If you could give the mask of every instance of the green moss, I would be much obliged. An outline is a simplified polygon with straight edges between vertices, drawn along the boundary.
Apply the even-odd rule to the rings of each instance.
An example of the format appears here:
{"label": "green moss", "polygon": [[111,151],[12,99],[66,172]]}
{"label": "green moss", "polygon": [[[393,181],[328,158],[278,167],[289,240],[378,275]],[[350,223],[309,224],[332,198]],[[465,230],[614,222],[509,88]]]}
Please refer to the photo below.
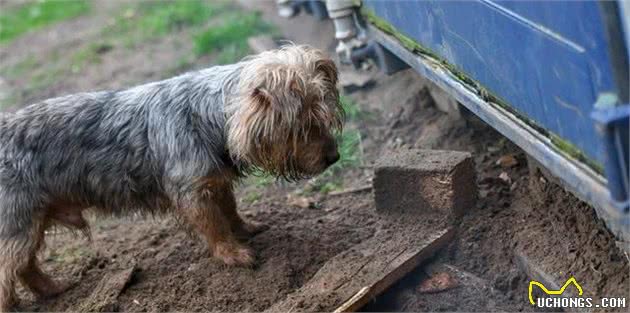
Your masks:
{"label": "green moss", "polygon": [[413,52],[430,58],[437,62],[442,66],[449,70],[450,73],[469,86],[474,88],[477,84],[459,69],[445,60],[429,49],[421,45],[411,38],[399,32],[390,24],[372,12],[366,9],[363,9],[363,14],[369,22],[384,32],[394,37],[407,49]]}
{"label": "green moss", "polygon": [[429,59],[445,69],[458,80],[475,92],[485,101],[491,105],[495,105],[513,114],[542,135],[550,139],[553,146],[560,152],[585,164],[594,170],[599,173],[603,173],[603,167],[598,163],[590,159],[576,147],[570,143],[542,127],[516,110],[504,100],[484,87],[479,83],[471,78],[465,73],[430,50],[422,46],[413,39],[399,32],[389,23],[367,9],[363,9],[362,13],[366,20],[385,33],[392,36],[398,40],[402,46],[414,53]]}
{"label": "green moss", "polygon": [[575,159],[587,165],[595,171],[601,174],[605,173],[602,165],[598,163],[593,161],[585,156],[583,152],[581,151],[575,146],[569,142],[550,132],[549,136],[552,143],[558,150],[566,155]]}

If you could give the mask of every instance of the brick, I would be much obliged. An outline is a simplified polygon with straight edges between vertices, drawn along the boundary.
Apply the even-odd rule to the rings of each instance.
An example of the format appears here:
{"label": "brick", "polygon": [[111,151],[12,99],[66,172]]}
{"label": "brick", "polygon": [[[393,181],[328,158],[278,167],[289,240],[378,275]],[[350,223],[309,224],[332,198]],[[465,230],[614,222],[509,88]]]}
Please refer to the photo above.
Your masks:
{"label": "brick", "polygon": [[376,207],[378,213],[436,213],[454,218],[459,216],[468,209],[474,207],[477,197],[477,191],[474,161],[471,154],[466,152],[433,150],[410,149],[386,154],[376,162],[375,175],[373,182]]}

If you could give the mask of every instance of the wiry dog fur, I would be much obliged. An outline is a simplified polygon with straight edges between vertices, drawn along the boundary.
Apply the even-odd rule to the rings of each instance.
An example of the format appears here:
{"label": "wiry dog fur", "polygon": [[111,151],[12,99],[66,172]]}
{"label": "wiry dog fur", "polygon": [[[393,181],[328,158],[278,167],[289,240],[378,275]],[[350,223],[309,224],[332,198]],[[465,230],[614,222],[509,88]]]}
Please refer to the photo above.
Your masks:
{"label": "wiry dog fur", "polygon": [[82,230],[89,228],[82,211],[90,208],[106,214],[122,214],[136,210],[153,213],[171,212],[186,221],[206,240],[213,255],[227,264],[250,265],[253,261],[253,252],[236,238],[251,236],[264,226],[243,221],[236,211],[236,202],[232,191],[234,181],[256,168],[281,177],[295,179],[319,173],[338,159],[334,133],[341,129],[343,113],[338,100],[336,66],[321,52],[308,46],[291,46],[250,57],[233,65],[219,66],[124,90],[84,93],[47,100],[27,107],[15,113],[0,116],[0,311],[9,310],[16,300],[14,286],[18,280],[39,296],[52,296],[66,289],[40,270],[36,257],[44,238],[44,231],[52,225],[59,224]]}

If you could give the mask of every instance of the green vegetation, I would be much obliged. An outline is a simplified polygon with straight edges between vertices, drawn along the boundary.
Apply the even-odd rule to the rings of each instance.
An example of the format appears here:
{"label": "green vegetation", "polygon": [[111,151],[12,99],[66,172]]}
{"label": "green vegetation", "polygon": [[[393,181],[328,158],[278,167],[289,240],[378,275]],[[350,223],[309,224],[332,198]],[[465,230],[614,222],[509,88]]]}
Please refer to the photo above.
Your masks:
{"label": "green vegetation", "polygon": [[58,80],[61,75],[67,70],[61,61],[62,57],[58,52],[52,52],[48,57],[45,63],[37,59],[32,55],[27,55],[19,62],[14,65],[0,69],[0,75],[8,80],[23,79],[23,77],[28,77],[27,82],[24,87],[19,90],[10,90],[9,94],[4,96],[4,99],[0,99],[0,108],[6,108],[21,102],[23,98],[33,93],[46,88]]}
{"label": "green vegetation", "polygon": [[353,121],[358,119],[362,113],[360,109],[357,105],[352,102],[352,100],[347,97],[341,94],[340,99],[340,103],[345,113],[347,121]]}
{"label": "green vegetation", "polygon": [[77,16],[85,13],[90,9],[90,5],[89,1],[79,0],[66,1],[60,0],[39,0],[8,9],[0,12],[0,43],[5,43],[27,32],[50,24],[59,21]]}
{"label": "green vegetation", "polygon": [[252,191],[248,193],[242,198],[243,203],[244,202],[250,204],[255,202],[261,199],[262,198],[262,194],[256,191]]}
{"label": "green vegetation", "polygon": [[554,147],[558,149],[562,153],[581,162],[586,164],[598,173],[603,174],[604,172],[604,167],[600,163],[593,161],[586,156],[581,150],[574,145],[555,134],[549,132],[549,136]]}
{"label": "green vegetation", "polygon": [[276,178],[266,173],[261,170],[255,170],[251,175],[249,179],[249,183],[252,184],[257,187],[262,187],[267,186],[273,183],[277,180]]}
{"label": "green vegetation", "polygon": [[79,72],[82,68],[89,64],[96,64],[101,62],[101,54],[102,54],[114,48],[113,44],[107,41],[97,41],[89,44],[78,51],[71,57],[71,71],[75,73]]}
{"label": "green vegetation", "polygon": [[[339,146],[338,148],[340,156],[339,161],[329,168],[326,172],[335,172],[347,167],[356,166],[360,164],[362,160],[361,141],[361,135],[358,130],[346,127],[342,133],[338,137]],[[365,115],[356,103],[347,97],[342,95],[340,99],[341,104],[346,114],[347,122],[357,121]]]}
{"label": "green vegetation", "polygon": [[259,13],[241,13],[228,15],[222,18],[219,24],[215,25],[200,33],[194,39],[194,52],[198,55],[211,54],[209,53],[218,52],[217,63],[229,63],[244,57],[249,51],[247,40],[249,37],[257,34],[274,32],[273,26],[263,21]]}
{"label": "green vegetation", "polygon": [[0,69],[0,76],[4,76],[6,78],[14,78],[18,77],[26,72],[34,70],[38,65],[36,58],[32,55],[29,55],[23,59],[15,65]]}
{"label": "green vegetation", "polygon": [[122,11],[115,24],[105,30],[105,36],[121,40],[125,46],[131,47],[140,42],[152,39],[187,28],[191,29],[196,35],[192,38],[194,55],[199,56],[210,54],[215,54],[215,63],[221,64],[230,63],[240,59],[249,53],[247,38],[253,35],[275,31],[270,24],[264,22],[258,13],[241,12],[227,1],[211,1],[189,0],[174,2],[142,2]]}
{"label": "green vegetation", "polygon": [[[173,50],[183,46],[183,52],[179,52],[178,58],[164,74],[170,77],[190,67],[199,56],[206,55],[216,63],[230,63],[236,61],[249,53],[247,38],[252,35],[275,31],[270,25],[264,22],[259,14],[242,11],[230,1],[224,0],[211,1],[201,0],[187,0],[185,1],[140,1],[122,5],[118,10],[113,11],[108,23],[93,40],[70,50],[64,47],[53,50],[51,54],[64,53],[57,56],[50,55],[43,59],[38,59],[31,55],[27,55],[16,63],[0,67],[0,75],[10,80],[20,80],[28,82],[20,93],[5,94],[0,101],[0,105],[6,106],[52,84],[60,78],[79,73],[92,64],[99,64],[108,51],[123,48],[133,49],[150,41],[176,33],[182,32],[184,36],[166,44],[173,44]],[[72,17],[87,11],[93,3],[86,0],[32,0],[34,1],[11,7],[0,12],[0,43],[10,40],[22,33],[56,20]],[[259,178],[261,185],[273,180],[268,178]]]}
{"label": "green vegetation", "polygon": [[132,46],[137,42],[155,38],[186,28],[204,25],[211,18],[226,10],[227,6],[225,1],[214,1],[188,0],[186,1],[175,1],[171,2],[155,1],[143,1],[134,6],[123,10],[121,15],[117,18],[116,23],[107,30],[106,34],[127,37],[125,40],[126,44]]}

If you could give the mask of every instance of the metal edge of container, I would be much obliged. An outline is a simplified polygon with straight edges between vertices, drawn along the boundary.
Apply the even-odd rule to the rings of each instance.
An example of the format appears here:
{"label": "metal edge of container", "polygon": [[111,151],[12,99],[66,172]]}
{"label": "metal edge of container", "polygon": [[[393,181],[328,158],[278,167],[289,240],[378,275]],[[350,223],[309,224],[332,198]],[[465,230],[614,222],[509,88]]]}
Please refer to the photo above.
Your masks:
{"label": "metal edge of container", "polygon": [[630,248],[630,215],[621,213],[621,208],[625,204],[613,202],[606,186],[606,179],[586,166],[564,155],[552,147],[551,140],[537,132],[513,114],[497,105],[487,102],[460,81],[446,69],[427,57],[413,53],[401,45],[396,38],[385,33],[370,24],[368,28],[370,36],[385,48],[407,63],[418,73],[432,81],[451,95],[469,110],[495,129],[512,141],[546,168],[562,182],[564,187],[581,199],[594,207],[599,217],[605,221],[610,230]]}

